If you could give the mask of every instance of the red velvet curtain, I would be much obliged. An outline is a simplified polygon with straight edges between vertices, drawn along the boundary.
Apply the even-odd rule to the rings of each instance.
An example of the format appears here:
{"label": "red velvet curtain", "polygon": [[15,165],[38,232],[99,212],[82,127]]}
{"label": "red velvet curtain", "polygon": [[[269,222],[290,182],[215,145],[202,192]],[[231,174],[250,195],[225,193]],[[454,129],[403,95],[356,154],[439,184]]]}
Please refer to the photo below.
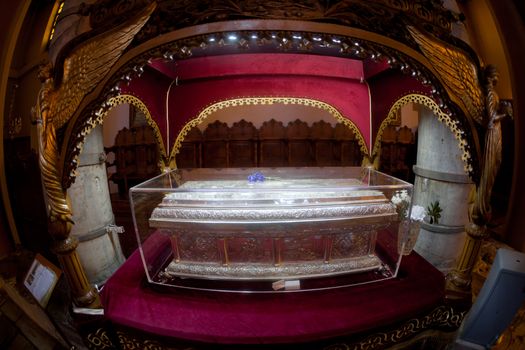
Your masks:
{"label": "red velvet curtain", "polygon": [[[408,94],[415,93],[430,96],[429,89],[414,78],[389,69],[387,63],[354,60],[345,58],[304,54],[262,54],[240,54],[200,57],[170,62],[159,60],[153,61],[142,76],[133,80],[130,84],[122,87],[122,93],[134,95],[145,103],[163,136],[166,149],[170,149],[182,127],[190,120],[197,117],[207,107],[221,101],[238,98],[261,97],[289,97],[313,99],[329,104],[354,123],[362,134],[370,152],[378,130],[393,104],[400,98]],[[168,89],[170,89],[168,104],[168,119],[166,115],[166,100]]]}
{"label": "red velvet curtain", "polygon": [[[363,82],[363,70],[362,61],[331,57],[295,54],[239,54],[231,55],[195,58],[174,62],[154,61],[142,76],[133,80],[130,84],[122,87],[122,92],[136,96],[145,103],[167,142],[169,132],[169,143],[173,143],[183,126],[190,120],[197,117],[206,107],[221,101],[238,98],[259,97],[287,97],[304,98],[322,101],[334,107],[345,117],[353,121],[361,132],[367,144],[370,144],[370,105],[368,87]],[[171,84],[168,107],[169,118],[166,118],[166,94]]]}

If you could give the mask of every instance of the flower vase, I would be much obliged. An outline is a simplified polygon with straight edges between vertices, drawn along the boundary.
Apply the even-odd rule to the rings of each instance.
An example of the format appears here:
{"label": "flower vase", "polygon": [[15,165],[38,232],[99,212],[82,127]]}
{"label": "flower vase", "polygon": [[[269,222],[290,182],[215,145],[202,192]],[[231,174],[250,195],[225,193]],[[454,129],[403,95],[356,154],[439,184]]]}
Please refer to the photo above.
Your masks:
{"label": "flower vase", "polygon": [[[420,229],[420,222],[416,220],[411,220],[405,219],[400,222],[398,232],[398,250],[399,254],[405,255],[409,255],[412,251],[417,241],[419,235]],[[402,246],[404,241],[404,247]]]}

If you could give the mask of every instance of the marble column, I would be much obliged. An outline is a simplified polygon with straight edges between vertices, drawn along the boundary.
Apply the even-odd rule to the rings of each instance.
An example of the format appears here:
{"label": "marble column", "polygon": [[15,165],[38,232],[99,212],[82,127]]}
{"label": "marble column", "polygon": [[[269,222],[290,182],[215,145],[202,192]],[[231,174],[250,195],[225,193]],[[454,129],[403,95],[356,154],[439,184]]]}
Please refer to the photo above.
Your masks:
{"label": "marble column", "polygon": [[446,274],[454,267],[461,253],[466,236],[465,226],[468,222],[468,198],[473,185],[465,171],[458,143],[453,134],[429,109],[421,107],[418,131],[418,142],[417,161],[414,167],[415,176],[413,203],[427,208],[431,203],[438,201],[442,210],[439,224],[422,223],[420,233],[414,249],[437,268]]}
{"label": "marble column", "polygon": [[118,236],[114,229],[114,217],[111,204],[107,178],[103,145],[102,126],[98,126],[87,136],[79,161],[78,174],[74,183],[68,190],[68,194],[71,201],[74,225],[70,233],[80,241],[77,251],[82,265],[90,283],[100,285],[123,263],[124,259],[121,249]]}

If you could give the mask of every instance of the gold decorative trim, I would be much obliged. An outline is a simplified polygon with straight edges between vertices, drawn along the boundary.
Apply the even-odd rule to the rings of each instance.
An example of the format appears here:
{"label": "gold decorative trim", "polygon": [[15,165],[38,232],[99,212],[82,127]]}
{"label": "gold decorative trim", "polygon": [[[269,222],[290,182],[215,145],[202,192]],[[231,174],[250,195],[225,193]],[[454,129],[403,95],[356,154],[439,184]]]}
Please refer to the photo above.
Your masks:
{"label": "gold decorative trim", "polygon": [[[108,105],[112,107],[123,104],[128,104],[132,105],[137,108],[144,113],[146,119],[149,126],[153,129],[155,138],[159,147],[160,154],[159,161],[159,167],[162,171],[166,168],[167,160],[167,155],[163,140],[162,135],[159,128],[157,124],[153,119],[146,105],[138,98],[132,95],[124,94],[109,99]],[[101,119],[105,118],[108,113],[109,109],[103,114]]]}
{"label": "gold decorative trim", "polygon": [[323,350],[336,350],[344,349],[348,350],[369,349],[383,349],[390,346],[398,345],[407,340],[424,331],[434,329],[438,329],[446,332],[450,332],[458,329],[465,316],[467,311],[463,310],[456,310],[450,306],[438,306],[431,313],[419,318],[413,318],[396,328],[387,332],[379,332],[369,336],[356,343],[337,343],[324,347]]}
{"label": "gold decorative trim", "polygon": [[[93,92],[108,76],[111,69],[146,22],[157,5],[152,3],[135,16],[127,19],[122,23],[107,31],[96,35],[76,45],[63,57],[55,62],[56,68],[52,67],[51,63],[47,63],[41,67],[38,76],[42,83],[37,99],[34,111],[38,126],[37,135],[39,151],[39,161],[45,200],[48,210],[48,231],[54,239],[69,248],[68,238],[73,224],[71,208],[67,196],[67,192],[61,181],[64,164],[61,160],[57,138],[57,131],[69,124],[75,113],[79,111],[85,96]],[[76,305],[94,307],[99,305],[98,295],[88,282],[86,275],[75,250],[70,252],[60,253],[58,257],[70,286]],[[66,165],[75,168],[78,164],[78,158],[76,162]],[[95,126],[94,122],[84,129],[89,130]],[[77,145],[75,149],[80,151],[82,145]]]}
{"label": "gold decorative trim", "polygon": [[391,107],[387,116],[383,121],[377,133],[373,148],[372,159],[378,156],[380,151],[382,135],[388,125],[395,123],[398,112],[402,106],[410,102],[422,105],[430,109],[437,117],[439,121],[449,128],[450,131],[454,134],[455,138],[458,142],[458,146],[462,153],[462,160],[464,163],[464,169],[466,173],[471,173],[473,169],[471,162],[471,155],[467,148],[467,142],[464,131],[461,128],[458,121],[453,120],[447,113],[443,112],[436,102],[427,96],[419,94],[409,94],[397,100]]}
{"label": "gold decorative trim", "polygon": [[334,107],[324,102],[317,100],[304,98],[286,97],[247,97],[243,98],[231,99],[218,102],[211,105],[206,108],[195,118],[186,123],[178,135],[170,155],[169,162],[171,168],[176,168],[176,155],[179,151],[182,145],[183,140],[192,128],[198,125],[211,115],[219,110],[230,107],[256,105],[270,105],[280,103],[286,105],[302,105],[320,109],[326,111],[331,115],[339,122],[343,124],[352,130],[356,136],[362,153],[366,155],[369,154],[367,145],[361,132],[353,122],[345,117]]}
{"label": "gold decorative trim", "polygon": [[157,341],[153,340],[138,338],[140,337],[135,337],[129,333],[118,330],[117,329],[116,333],[119,343],[119,348],[129,350],[139,349],[156,350],[161,350],[166,349],[162,344]]}
{"label": "gold decorative trim", "polygon": [[[177,342],[177,345],[172,344],[168,345],[159,341],[160,340],[148,339],[147,335],[131,331],[118,329],[116,331],[111,324],[106,327],[101,327],[83,337],[88,348],[92,350],[118,349],[127,350],[137,350],[141,349],[150,350],[163,350],[167,349],[174,350],[203,350],[208,348],[206,345],[197,347],[190,346],[183,340]],[[156,336],[150,336],[153,338]]]}
{"label": "gold decorative trim", "polygon": [[[412,318],[401,324],[382,332],[375,332],[370,335],[359,338],[349,337],[347,342],[344,338],[335,343],[327,340],[316,343],[316,348],[324,350],[336,350],[383,349],[387,347],[407,345],[407,341],[422,339],[426,337],[437,339],[450,335],[459,328],[467,312],[464,308],[455,308],[450,305],[439,305],[427,314]],[[110,349],[118,347],[120,349],[142,349],[161,350],[165,349],[180,350],[202,350],[210,348],[210,343],[195,344],[181,339],[178,343],[169,342],[169,345],[160,340],[150,339],[155,337],[144,333],[123,329],[115,329],[109,328],[99,328],[84,337],[89,349]],[[430,331],[436,331],[433,333],[424,333]]]}
{"label": "gold decorative trim", "polygon": [[[240,44],[226,40],[227,33],[234,31],[241,36],[241,41],[245,44],[250,42],[250,36],[256,31],[258,36],[257,46],[243,46],[243,50],[257,49],[258,45],[274,45],[277,51],[284,49],[283,40],[294,43],[293,36],[299,33],[307,40],[293,45],[299,51],[308,51],[317,46],[322,47],[327,42],[333,42],[332,38],[344,39],[337,45],[330,43],[330,47],[336,49],[345,57],[361,59],[375,55],[398,62],[394,67],[399,69],[407,63],[421,65],[423,75],[431,82],[440,78],[434,67],[426,57],[416,49],[416,45],[410,45],[392,37],[382,34],[339,24],[331,24],[328,29],[325,23],[319,23],[301,20],[273,19],[245,19],[199,24],[174,30],[147,38],[142,38],[136,42],[137,46],[130,48],[112,68],[108,86],[112,86],[120,81],[124,81],[135,74],[134,70],[137,66],[144,65],[151,59],[164,57],[168,54],[183,59],[192,56],[192,50],[205,49],[211,45],[208,39],[213,36],[224,40],[217,40],[217,45],[234,48]],[[110,94],[109,88],[104,92],[100,85],[80,106],[65,134],[63,156],[62,162],[65,168],[63,181],[64,187],[68,187],[75,176],[74,167],[74,154],[78,153],[77,140],[83,137],[84,131],[76,132],[72,130],[82,130],[82,126],[92,121],[86,120],[83,111],[93,100],[92,96],[98,96],[102,93]],[[480,154],[478,137],[475,127],[468,118],[464,118],[469,122],[472,140],[470,146],[474,148],[476,155]],[[354,45],[348,45],[349,41],[360,43],[361,50],[348,50]],[[317,44],[312,38],[319,35],[327,39]],[[479,161],[479,156],[471,160],[477,168]],[[449,103],[451,96],[439,96]],[[275,39],[270,36],[276,32],[281,33]],[[367,153],[364,162],[371,156]],[[249,29],[239,31],[240,27]]]}
{"label": "gold decorative trim", "polygon": [[89,333],[85,339],[86,342],[89,349],[100,349],[98,350],[107,349],[114,349],[115,346],[108,335],[108,333],[105,328],[98,328],[95,332]]}
{"label": "gold decorative trim", "polygon": [[[246,0],[241,7],[229,0],[215,0],[212,6],[198,6],[202,3],[179,3],[159,9],[160,14],[158,20],[146,27],[146,31],[139,40],[154,37],[167,31],[171,31],[186,23],[194,23],[199,24],[219,19],[223,21],[229,21],[240,18],[261,18],[267,20],[281,20],[285,19],[298,20],[305,20],[346,24],[350,23],[354,26],[383,33],[393,37],[404,37],[402,26],[394,25],[391,19],[402,16],[416,21],[429,30],[434,36],[450,36],[452,24],[458,21],[459,15],[445,8],[442,3],[433,1],[411,1],[387,0],[361,1],[349,0],[329,2],[319,0],[299,1],[293,0],[265,1]],[[112,14],[110,6],[106,5],[100,9],[105,12],[102,18],[107,18]],[[399,18],[396,23],[401,22],[405,22]]]}
{"label": "gold decorative trim", "polygon": [[54,36],[59,16],[62,12],[65,4],[65,0],[60,1],[55,3],[53,7],[52,14],[49,19],[48,22],[45,33],[46,33],[42,45],[41,44],[42,49],[47,49],[52,41]]}

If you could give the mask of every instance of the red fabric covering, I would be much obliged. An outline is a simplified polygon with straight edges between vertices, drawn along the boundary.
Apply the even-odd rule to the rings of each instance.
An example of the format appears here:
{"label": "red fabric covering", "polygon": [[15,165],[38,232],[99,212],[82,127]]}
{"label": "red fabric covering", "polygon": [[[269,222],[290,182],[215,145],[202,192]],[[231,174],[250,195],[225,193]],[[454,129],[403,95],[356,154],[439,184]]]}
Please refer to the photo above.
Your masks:
{"label": "red fabric covering", "polygon": [[[146,69],[142,76],[121,87],[122,93],[134,95],[144,102],[158,126],[164,139],[166,149],[170,149],[182,127],[190,120],[197,117],[206,107],[218,102],[231,99],[255,97],[284,97],[307,98],[322,101],[334,107],[345,117],[353,121],[361,132],[367,145],[370,146],[370,103],[368,86],[360,82],[363,76],[362,61],[341,58],[299,54],[238,54],[220,56],[193,58],[179,61],[174,65],[167,65],[155,60],[151,65],[156,69]],[[166,92],[172,83],[169,96],[169,127],[166,122]],[[278,120],[280,116],[269,116],[274,118]],[[178,76],[177,84],[172,84]]]}
{"label": "red fabric covering", "polygon": [[210,79],[240,75],[246,76],[255,75],[300,75],[361,80],[364,74],[363,61],[345,58],[304,54],[282,53],[263,53],[251,54],[243,53],[218,56],[208,56],[192,58],[179,61],[175,64],[169,63],[162,59],[153,60],[150,65],[172,79],[178,78],[182,81],[190,79]]}
{"label": "red fabric covering", "polygon": [[[207,107],[218,102],[236,98],[249,97],[285,97],[308,98],[324,102],[334,107],[345,117],[351,120],[359,128],[368,146],[370,139],[370,107],[368,87],[357,80],[300,75],[277,76],[260,75],[256,76],[236,76],[220,79],[191,81],[172,88],[170,95],[170,125],[171,139],[174,139],[182,127],[190,120],[197,117]],[[273,117],[278,120],[280,116],[276,115],[268,118]]]}
{"label": "red fabric covering", "polygon": [[[162,134],[166,149],[170,150],[179,132],[188,121],[198,116],[206,107],[221,101],[238,98],[261,97],[288,97],[307,98],[322,101],[332,106],[357,126],[371,152],[380,127],[394,103],[405,95],[416,93],[431,97],[430,88],[421,84],[418,80],[397,70],[390,70],[387,61],[374,62],[370,60],[362,61],[342,58],[302,54],[288,54],[238,54],[192,58],[168,64],[160,60],[153,61],[150,68],[139,78],[132,80],[130,84],[122,86],[122,92],[136,96],[144,102]],[[169,124],[166,120],[166,95],[169,85],[172,84],[169,96]],[[270,116],[278,120],[280,116]],[[178,85],[173,83],[177,77]],[[364,77],[367,84],[361,82]]]}
{"label": "red fabric covering", "polygon": [[364,285],[314,292],[263,294],[247,294],[212,292],[196,292],[174,289],[173,293],[159,293],[145,286],[143,264],[137,250],[107,282],[101,295],[106,318],[117,324],[134,328],[157,335],[204,342],[233,344],[278,343],[292,343],[305,342],[364,332],[413,317],[432,308],[443,299],[444,279],[442,274],[414,252],[403,259],[398,278]]}
{"label": "red fabric covering", "polygon": [[368,81],[372,103],[371,113],[372,135],[372,148],[376,140],[378,132],[382,123],[388,116],[390,109],[398,100],[407,95],[412,94],[420,94],[432,98],[430,91],[430,87],[422,85],[418,80],[408,75],[404,75],[400,71],[394,70],[390,70],[381,74],[377,75]]}
{"label": "red fabric covering", "polygon": [[156,71],[152,70],[146,70],[142,76],[138,79],[132,79],[129,85],[123,84],[121,86],[121,93],[131,95],[142,101],[147,108],[154,122],[156,123],[163,138],[164,146],[167,150],[166,139],[166,131],[168,127],[165,116],[166,114],[166,92],[171,82],[167,77]]}
{"label": "red fabric covering", "polygon": [[390,66],[385,58],[379,61],[375,61],[371,59],[365,59],[363,62],[363,71],[365,79],[368,80],[375,76],[380,74],[390,69]]}

